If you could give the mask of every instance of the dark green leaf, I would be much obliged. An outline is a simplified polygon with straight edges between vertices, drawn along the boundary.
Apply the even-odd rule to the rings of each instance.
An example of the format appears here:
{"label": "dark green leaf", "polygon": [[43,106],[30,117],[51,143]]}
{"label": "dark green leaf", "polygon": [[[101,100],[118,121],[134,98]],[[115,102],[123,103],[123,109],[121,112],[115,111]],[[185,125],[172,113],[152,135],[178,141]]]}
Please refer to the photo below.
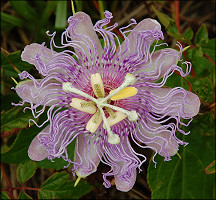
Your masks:
{"label": "dark green leaf", "polygon": [[[13,102],[17,102],[21,99],[20,98],[15,92],[10,92],[12,93],[9,93],[5,95],[1,95],[1,113],[4,109],[4,111],[9,111],[7,110],[11,109],[15,107],[10,103]],[[15,83],[14,84],[15,86]]]}
{"label": "dark green leaf", "polygon": [[34,8],[30,6],[28,2],[23,0],[21,1],[16,1],[10,0],[10,3],[13,7],[16,12],[23,18],[28,21],[32,23],[32,22],[36,22],[38,21],[38,17],[39,17],[37,13],[34,9]]}
{"label": "dark green leaf", "polygon": [[188,28],[187,28],[183,34],[185,38],[185,39],[190,41],[193,37],[193,31],[190,27]]}
{"label": "dark green leaf", "polygon": [[56,9],[56,4],[57,6],[58,1],[49,1],[46,3],[46,7],[42,13],[42,15],[40,21],[40,25],[41,27],[48,23],[48,20],[50,16],[55,9]]}
{"label": "dark green leaf", "polygon": [[32,161],[29,161],[23,164],[20,164],[17,169],[17,177],[20,184],[22,184],[32,177],[35,174],[37,167],[36,163]]}
{"label": "dark green leaf", "polygon": [[11,147],[7,149],[7,152],[2,153],[1,156],[1,161],[3,162],[15,164],[26,163],[24,162],[30,161],[30,158],[28,156],[28,149],[30,144],[33,139],[43,128],[40,129],[35,125],[31,127],[26,129],[21,130],[21,131],[17,136],[12,146],[9,146]]}
{"label": "dark green leaf", "polygon": [[153,161],[151,162],[148,170],[148,180],[150,187],[152,191],[152,199],[215,199],[215,174],[207,175],[203,172],[206,166],[214,159],[215,155],[215,136],[208,133],[214,131],[215,131],[215,125],[209,122],[209,118],[210,114],[206,114],[193,120],[193,121],[186,129],[186,131],[192,131],[188,136],[183,136],[183,140],[189,142],[189,145],[180,148],[179,152],[182,158],[181,160],[177,155],[173,156],[171,161],[166,162],[162,161],[165,159],[160,156],[156,156],[157,167],[155,169]]}
{"label": "dark green leaf", "polygon": [[66,20],[67,14],[67,1],[58,1],[57,6],[56,13],[55,28],[59,29],[63,29],[65,28],[67,19]]}
{"label": "dark green leaf", "polygon": [[29,119],[32,118],[32,113],[29,111],[25,113],[23,111],[23,107],[13,107],[13,108],[6,112],[3,111],[1,114],[1,132],[11,132],[11,133],[15,131],[15,129],[21,129],[27,127],[29,123]]}
{"label": "dark green leaf", "polygon": [[83,11],[83,1],[78,0],[74,0],[75,8],[76,12]]}
{"label": "dark green leaf", "polygon": [[198,31],[197,32],[195,38],[195,43],[199,45],[207,44],[208,42],[208,32],[207,28],[205,24],[202,24]]}
{"label": "dark green leaf", "polygon": [[179,75],[175,73],[173,73],[171,77],[168,78],[165,85],[172,88],[180,86],[183,84],[187,84],[186,80],[184,80],[184,78]]}
{"label": "dark green leaf", "polygon": [[214,100],[214,88],[213,84],[208,77],[202,78],[204,79],[188,76],[186,78],[191,84],[194,91],[199,97],[202,101],[208,103],[212,103]]}
{"label": "dark green leaf", "polygon": [[174,20],[172,19],[167,15],[159,11],[153,6],[152,7],[153,9],[160,22],[164,25],[166,29],[168,34],[173,37],[175,37],[175,38],[184,42],[189,43],[189,42],[183,35],[178,32],[178,29],[176,25]]}
{"label": "dark green leaf", "polygon": [[2,191],[1,192],[1,199],[10,199],[10,198],[6,192]]}
{"label": "dark green leaf", "polygon": [[86,183],[86,181],[81,180],[77,186],[75,188],[74,185],[75,181],[72,181],[68,173],[64,172],[59,172],[61,173],[56,173],[54,174],[45,181],[41,187],[41,189],[38,193],[39,200],[40,199],[78,199],[84,195],[88,193],[92,190],[92,186]]}
{"label": "dark green leaf", "polygon": [[24,70],[26,71],[30,71],[34,66],[28,63],[21,60],[21,55],[20,51],[15,52],[5,55],[1,50],[1,69],[2,67],[4,71],[4,75],[11,77],[19,77],[18,74],[19,73]]}
{"label": "dark green leaf", "polygon": [[22,27],[23,27],[24,23],[25,22],[21,19],[11,15],[1,12],[1,18],[2,22],[10,24],[15,26]]}
{"label": "dark green leaf", "polygon": [[212,81],[212,77],[214,74],[214,67],[213,65],[207,58],[203,57],[195,57],[191,60],[192,64],[192,65],[196,75],[197,76],[201,78],[208,77],[210,77]]}
{"label": "dark green leaf", "polygon": [[194,49],[193,50],[193,54],[192,59],[196,59],[198,57],[202,57],[203,55],[202,47],[198,47]]}
{"label": "dark green leaf", "polygon": [[216,46],[215,47],[216,42],[216,38],[209,40],[207,44],[202,47],[204,53],[205,53],[211,57],[214,62],[215,62],[215,56],[216,58],[215,54],[216,56],[215,52]]}
{"label": "dark green leaf", "polygon": [[25,193],[26,192],[21,191],[19,195],[18,199],[23,199],[21,200],[26,199],[32,199],[30,196]]}
{"label": "dark green leaf", "polygon": [[162,13],[159,11],[152,5],[152,9],[153,9],[156,15],[162,24],[167,28],[169,26],[170,22],[170,21],[173,19],[169,18],[169,16],[163,13]]}

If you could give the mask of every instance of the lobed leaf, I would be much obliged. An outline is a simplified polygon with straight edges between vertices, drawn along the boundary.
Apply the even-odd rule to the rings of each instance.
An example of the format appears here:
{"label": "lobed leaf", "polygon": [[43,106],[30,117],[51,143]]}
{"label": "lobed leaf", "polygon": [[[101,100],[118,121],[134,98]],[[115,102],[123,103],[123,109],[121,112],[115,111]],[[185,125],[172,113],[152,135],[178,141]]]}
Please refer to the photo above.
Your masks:
{"label": "lobed leaf", "polygon": [[11,77],[19,77],[18,74],[19,73],[24,70],[26,71],[30,71],[34,66],[28,63],[21,60],[21,55],[20,51],[18,51],[5,55],[1,50],[1,68],[3,69],[4,75]]}
{"label": "lobed leaf", "polygon": [[190,27],[188,28],[187,28],[183,34],[186,39],[190,41],[191,39],[192,41],[193,35],[193,31]]}
{"label": "lobed leaf", "polygon": [[165,162],[161,156],[156,157],[157,166],[155,169],[153,162],[151,162],[148,171],[148,182],[152,191],[152,199],[215,199],[215,174],[207,175],[203,173],[206,166],[214,159],[215,155],[215,137],[213,134],[209,134],[209,132],[215,131],[215,125],[210,123],[209,118],[210,116],[212,118],[210,114],[206,114],[194,120],[186,130],[191,130],[191,133],[188,135],[183,137],[183,140],[189,142],[188,146],[180,148],[179,152],[182,158],[181,160],[177,155],[173,156],[171,161]]}
{"label": "lobed leaf", "polygon": [[152,8],[159,20],[165,27],[167,31],[168,34],[173,37],[186,43],[190,43],[190,41],[185,38],[184,35],[180,34],[178,31],[178,29],[176,25],[174,20],[172,19],[167,15],[159,11],[153,6],[152,7]]}
{"label": "lobed leaf", "polygon": [[1,192],[0,198],[3,199],[10,199],[10,198],[6,192],[2,191]]}
{"label": "lobed leaf", "polygon": [[25,129],[22,129],[16,138],[11,146],[7,148],[5,152],[1,153],[1,161],[6,163],[17,164],[24,163],[28,161],[30,161],[30,159],[28,156],[28,149],[30,144],[33,139],[43,128],[39,128],[35,125],[29,128]]}
{"label": "lobed leaf", "polygon": [[202,101],[208,103],[212,103],[214,100],[214,88],[213,84],[209,78],[207,77],[200,79],[202,78],[193,77],[189,76],[185,78],[191,83],[193,91],[199,96],[199,97]]}
{"label": "lobed leaf", "polygon": [[86,181],[82,180],[79,183],[75,188],[74,185],[75,181],[73,180],[74,181],[69,180],[71,179],[68,173],[64,172],[60,172],[59,174],[58,172],[54,174],[45,181],[40,188],[41,189],[38,193],[38,198],[41,199],[78,199],[84,195],[88,193],[92,190],[92,186],[88,184],[87,183]]}
{"label": "lobed leaf", "polygon": [[195,38],[195,42],[197,45],[201,45],[209,43],[208,42],[208,31],[206,25],[207,24],[202,24],[198,31],[197,32]]}
{"label": "lobed leaf", "polygon": [[13,107],[13,108],[6,112],[4,110],[1,114],[1,132],[9,132],[11,133],[15,131],[15,129],[22,129],[28,126],[29,124],[29,119],[33,117],[32,116],[31,112],[28,112],[24,113],[23,111],[23,107]]}
{"label": "lobed leaf", "polygon": [[215,54],[216,55],[215,51],[216,47],[215,44],[216,46],[216,38],[212,38],[214,39],[210,39],[207,44],[202,46],[203,52],[210,56],[213,61],[215,62],[215,56],[216,58]]}
{"label": "lobed leaf", "polygon": [[23,199],[21,200],[26,199],[34,199],[32,198],[27,194],[25,192],[21,191],[18,197],[18,199]]}
{"label": "lobed leaf", "polygon": [[17,177],[20,184],[22,184],[32,177],[35,173],[37,168],[37,164],[36,163],[32,161],[29,161],[23,164],[20,164],[17,169]]}

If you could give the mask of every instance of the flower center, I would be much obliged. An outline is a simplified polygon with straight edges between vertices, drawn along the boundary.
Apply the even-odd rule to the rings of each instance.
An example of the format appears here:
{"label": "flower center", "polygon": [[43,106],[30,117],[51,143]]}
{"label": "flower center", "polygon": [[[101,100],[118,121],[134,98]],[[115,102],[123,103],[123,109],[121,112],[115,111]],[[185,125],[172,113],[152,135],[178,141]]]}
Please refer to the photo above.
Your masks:
{"label": "flower center", "polygon": [[[115,124],[121,121],[127,117],[131,121],[135,121],[139,118],[135,110],[129,111],[119,107],[107,103],[111,101],[116,101],[120,99],[124,99],[133,96],[137,94],[137,89],[134,87],[126,87],[133,84],[134,84],[136,80],[134,76],[128,73],[125,77],[124,81],[117,89],[113,90],[106,96],[104,89],[103,82],[99,73],[91,74],[91,85],[95,95],[97,99],[84,92],[73,87],[70,82],[64,82],[62,85],[63,90],[66,92],[70,92],[83,96],[91,101],[87,101],[80,99],[76,98],[72,98],[72,103],[71,101],[70,106],[79,110],[93,115],[86,125],[86,129],[92,133],[94,133],[97,129],[103,120],[103,128],[107,130],[108,136],[108,142],[111,144],[117,144],[120,142],[120,138],[117,134],[113,133],[110,127]],[[108,112],[109,116],[110,117],[106,118],[104,110]]]}

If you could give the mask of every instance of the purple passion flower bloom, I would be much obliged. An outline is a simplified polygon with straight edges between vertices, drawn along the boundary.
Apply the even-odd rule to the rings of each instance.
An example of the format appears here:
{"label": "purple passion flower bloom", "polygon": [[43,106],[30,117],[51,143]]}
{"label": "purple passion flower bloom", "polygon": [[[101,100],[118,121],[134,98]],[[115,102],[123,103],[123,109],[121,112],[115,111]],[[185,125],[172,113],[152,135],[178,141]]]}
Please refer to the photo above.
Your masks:
{"label": "purple passion flower bloom", "polygon": [[[40,125],[35,122],[38,127],[46,126],[33,140],[27,153],[32,160],[39,161],[47,158],[51,160],[60,157],[73,164],[73,174],[78,176],[77,182],[95,172],[100,162],[110,166],[110,171],[103,174],[104,184],[108,189],[111,185],[107,178],[114,175],[116,188],[121,191],[129,191],[135,183],[137,171],[141,171],[140,167],[146,161],[146,157],[133,149],[132,144],[144,149],[149,148],[154,149],[153,163],[156,154],[163,156],[165,161],[177,153],[179,146],[187,144],[176,137],[175,132],[177,131],[187,136],[180,126],[188,126],[193,117],[198,114],[200,103],[199,98],[194,94],[180,87],[172,88],[163,87],[167,79],[176,70],[184,77],[190,73],[191,66],[190,62],[184,62],[186,70],[182,70],[177,64],[180,60],[183,48],[179,45],[179,51],[171,48],[166,48],[155,51],[156,46],[152,42],[164,39],[160,24],[155,19],[145,19],[138,23],[132,31],[130,25],[136,25],[134,18],[131,24],[119,29],[124,39],[122,45],[113,30],[117,25],[108,26],[112,17],[112,13],[105,11],[105,19],[100,20],[93,26],[90,17],[81,11],[68,18],[68,26],[61,36],[61,45],[57,46],[54,41],[55,34],[46,33],[51,37],[50,48],[46,47],[44,43],[40,44],[34,43],[26,46],[22,54],[22,60],[34,65],[43,78],[37,80],[25,70],[19,75],[22,80],[14,89],[21,98],[22,102],[14,105],[22,105],[27,101],[31,106],[24,108],[31,110],[34,118],[38,118],[48,106],[47,119]],[[68,158],[67,146],[76,139],[75,153],[73,161]],[[188,123],[184,124],[180,119],[188,119]],[[103,48],[100,42],[97,33],[103,41]],[[58,53],[52,48],[63,49]],[[149,50],[152,45],[154,50]]]}

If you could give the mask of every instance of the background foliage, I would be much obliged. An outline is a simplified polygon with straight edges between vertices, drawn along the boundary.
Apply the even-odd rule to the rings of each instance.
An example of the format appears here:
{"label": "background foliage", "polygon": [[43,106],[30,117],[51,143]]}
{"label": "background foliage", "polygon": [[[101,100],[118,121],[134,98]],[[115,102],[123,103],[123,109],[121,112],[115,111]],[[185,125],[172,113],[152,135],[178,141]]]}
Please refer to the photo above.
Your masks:
{"label": "background foliage", "polygon": [[[47,29],[52,32],[56,29],[58,38],[66,26],[66,20],[72,13],[70,1],[47,1],[43,0],[23,1],[1,1],[1,140],[1,180],[2,186],[1,199],[57,199],[87,199],[91,198],[102,199],[120,198],[137,199],[215,199],[215,126],[214,122],[215,116],[215,7],[214,1],[123,1],[78,1],[74,1],[76,11],[83,11],[89,14],[94,22],[103,17],[103,11],[108,10],[112,12],[114,17],[114,22],[118,22],[120,27],[128,24],[130,18],[135,18],[138,22],[147,17],[155,18],[163,25],[162,29],[165,36],[165,41],[175,49],[176,41],[180,41],[182,45],[191,47],[183,54],[183,58],[192,62],[193,66],[191,74],[184,79],[175,73],[169,78],[166,85],[172,87],[181,86],[197,94],[200,98],[202,104],[199,113],[187,129],[192,132],[187,136],[179,136],[190,144],[186,147],[181,147],[179,152],[181,159],[176,155],[168,162],[164,162],[162,157],[156,156],[157,167],[155,169],[151,159],[152,153],[149,149],[142,152],[150,159],[142,166],[142,172],[138,175],[136,183],[133,189],[125,194],[112,187],[106,190],[102,184],[102,173],[108,170],[107,166],[100,164],[97,172],[84,179],[74,188],[75,179],[70,172],[70,168],[64,169],[66,163],[61,159],[56,158],[53,163],[47,160],[36,162],[31,161],[27,155],[27,151],[31,141],[41,130],[31,123],[30,129],[28,119],[33,118],[30,111],[23,112],[23,107],[12,107],[11,102],[19,102],[19,98],[11,88],[16,86],[11,77],[19,81],[17,74],[24,70],[32,73],[35,77],[39,76],[34,66],[22,61],[20,56],[21,52],[26,45],[35,42],[40,43],[44,42],[49,43],[49,39],[46,34]],[[72,160],[73,156],[74,143],[69,146]],[[39,120],[43,121],[43,115]]]}

